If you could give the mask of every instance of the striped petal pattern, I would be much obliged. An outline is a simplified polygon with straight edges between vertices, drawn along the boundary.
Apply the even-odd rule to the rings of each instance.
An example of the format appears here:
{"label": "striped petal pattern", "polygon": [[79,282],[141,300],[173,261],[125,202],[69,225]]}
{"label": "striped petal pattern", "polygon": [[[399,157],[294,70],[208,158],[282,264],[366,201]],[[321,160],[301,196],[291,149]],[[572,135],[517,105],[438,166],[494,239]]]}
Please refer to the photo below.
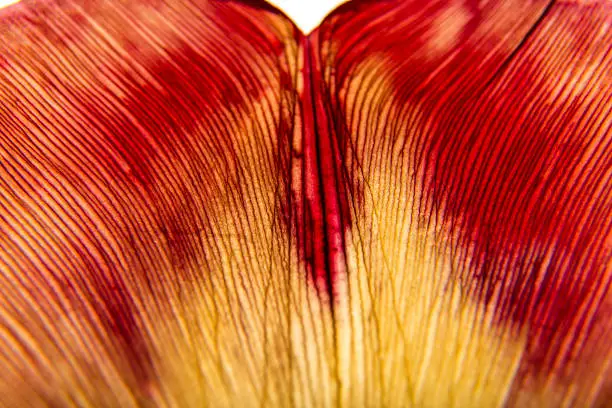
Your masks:
{"label": "striped petal pattern", "polygon": [[379,407],[608,406],[612,390],[611,256],[612,252],[612,52],[612,9],[606,0],[388,1],[355,0],[338,8],[308,37],[277,10],[260,1],[182,0],[25,0],[0,12],[0,365],[0,406],[37,406],[309,406]]}
{"label": "striped petal pattern", "polygon": [[347,191],[358,192],[351,196],[350,246],[354,256],[348,278],[348,334],[354,373],[377,373],[354,380],[366,384],[366,406],[390,406],[401,399],[417,406],[499,406],[506,402],[515,406],[605,406],[612,381],[609,365],[612,354],[610,307],[612,196],[611,34],[612,8],[605,2],[499,2],[407,1],[398,3],[353,2],[327,19],[314,35],[323,74],[321,93],[325,94],[335,121],[338,143],[346,155],[342,158]]}
{"label": "striped petal pattern", "polygon": [[289,287],[287,235],[278,215],[286,207],[288,155],[294,119],[296,64],[295,27],[283,17],[265,7],[225,2],[42,1],[25,2],[6,10],[2,16],[0,88],[1,182],[0,256],[1,358],[0,392],[3,406],[43,405],[58,406],[201,406],[205,403],[227,405],[252,398],[284,406],[274,398],[288,397],[274,384],[289,371],[286,318]]}

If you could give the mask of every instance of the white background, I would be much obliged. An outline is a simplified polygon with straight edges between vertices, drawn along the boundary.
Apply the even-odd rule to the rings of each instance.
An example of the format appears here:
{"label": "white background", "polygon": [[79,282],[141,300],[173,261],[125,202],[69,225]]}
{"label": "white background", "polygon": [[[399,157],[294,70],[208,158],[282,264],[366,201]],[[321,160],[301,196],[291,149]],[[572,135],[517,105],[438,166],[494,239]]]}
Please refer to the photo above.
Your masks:
{"label": "white background", "polygon": [[333,10],[339,5],[347,0],[269,0],[269,2],[285,12],[296,24],[304,33],[308,33],[314,29],[324,18],[327,14]]}

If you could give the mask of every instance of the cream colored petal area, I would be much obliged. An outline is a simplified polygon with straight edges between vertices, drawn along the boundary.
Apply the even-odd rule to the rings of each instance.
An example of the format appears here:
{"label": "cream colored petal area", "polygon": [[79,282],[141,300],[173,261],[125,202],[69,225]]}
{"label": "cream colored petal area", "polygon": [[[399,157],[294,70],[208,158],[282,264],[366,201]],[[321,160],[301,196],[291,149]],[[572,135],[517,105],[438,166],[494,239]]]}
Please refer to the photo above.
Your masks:
{"label": "cream colored petal area", "polygon": [[[526,338],[520,329],[494,326],[492,309],[482,308],[466,295],[462,282],[456,280],[456,271],[460,269],[456,255],[451,252],[448,230],[420,212],[419,206],[423,199],[422,194],[405,181],[414,177],[411,169],[388,164],[401,162],[400,150],[388,152],[392,158],[384,161],[372,154],[357,155],[366,185],[361,208],[347,237],[349,274],[344,286],[346,290],[337,309],[343,378],[347,379],[343,396],[344,406],[429,407],[457,406],[494,407],[503,406],[519,367]],[[367,82],[377,89],[382,100],[393,92],[385,77],[364,67],[358,67],[359,76],[351,77],[354,84]],[[383,134],[371,134],[372,122],[361,117],[350,123],[353,134],[373,140]],[[349,87],[346,98],[347,109],[369,97],[367,93],[359,95]],[[390,119],[395,108],[389,100],[381,108],[380,124]],[[410,135],[408,123],[398,123],[397,134]]]}

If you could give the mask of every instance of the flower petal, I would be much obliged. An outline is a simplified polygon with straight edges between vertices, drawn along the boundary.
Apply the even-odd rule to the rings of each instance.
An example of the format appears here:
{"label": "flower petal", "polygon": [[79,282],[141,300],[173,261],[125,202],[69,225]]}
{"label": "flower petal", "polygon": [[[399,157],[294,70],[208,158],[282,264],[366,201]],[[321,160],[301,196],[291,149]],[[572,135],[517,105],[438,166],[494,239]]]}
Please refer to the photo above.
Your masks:
{"label": "flower petal", "polygon": [[454,1],[352,2],[334,13],[310,38],[322,61],[320,68],[337,129],[347,191],[360,193],[350,195],[352,223],[347,241],[349,260],[345,325],[339,330],[351,357],[346,365],[353,384],[364,383],[365,390],[352,385],[347,405],[393,406],[396,401],[408,401],[415,406],[498,406],[507,402],[515,406],[582,406],[603,404],[612,389],[612,331],[610,283],[612,246],[612,163],[611,10],[608,2],[558,1],[455,2]]}
{"label": "flower petal", "polygon": [[612,228],[610,178],[612,172],[609,5],[601,1],[466,1],[353,2],[339,9],[308,37],[272,8],[259,1],[44,1],[23,3],[0,12],[0,363],[0,394],[5,405],[184,406],[400,406],[603,405],[610,392],[611,331],[609,283]]}
{"label": "flower petal", "polygon": [[[292,373],[291,330],[307,330],[303,322],[291,323],[298,296],[309,296],[307,282],[291,274],[297,268],[282,215],[287,212],[290,150],[295,115],[297,67],[296,27],[265,4],[216,1],[24,1],[1,12],[0,23],[0,292],[0,393],[4,406],[138,406],[145,404],[176,406],[232,405],[255,400],[286,407],[303,382],[280,382]],[[309,350],[297,342],[298,351]]]}

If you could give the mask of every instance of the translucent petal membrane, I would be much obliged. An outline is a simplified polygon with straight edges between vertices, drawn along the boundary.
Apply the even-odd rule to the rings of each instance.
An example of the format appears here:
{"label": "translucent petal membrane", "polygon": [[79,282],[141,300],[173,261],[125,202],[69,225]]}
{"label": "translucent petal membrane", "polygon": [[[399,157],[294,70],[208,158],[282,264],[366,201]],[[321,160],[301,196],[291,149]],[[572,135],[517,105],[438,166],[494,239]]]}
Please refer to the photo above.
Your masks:
{"label": "translucent petal membrane", "polygon": [[605,406],[612,392],[612,332],[610,283],[612,184],[610,5],[602,1],[453,1],[353,2],[338,9],[312,34],[305,38],[288,19],[259,1],[27,1],[0,12],[0,366],[0,406],[348,406]]}

